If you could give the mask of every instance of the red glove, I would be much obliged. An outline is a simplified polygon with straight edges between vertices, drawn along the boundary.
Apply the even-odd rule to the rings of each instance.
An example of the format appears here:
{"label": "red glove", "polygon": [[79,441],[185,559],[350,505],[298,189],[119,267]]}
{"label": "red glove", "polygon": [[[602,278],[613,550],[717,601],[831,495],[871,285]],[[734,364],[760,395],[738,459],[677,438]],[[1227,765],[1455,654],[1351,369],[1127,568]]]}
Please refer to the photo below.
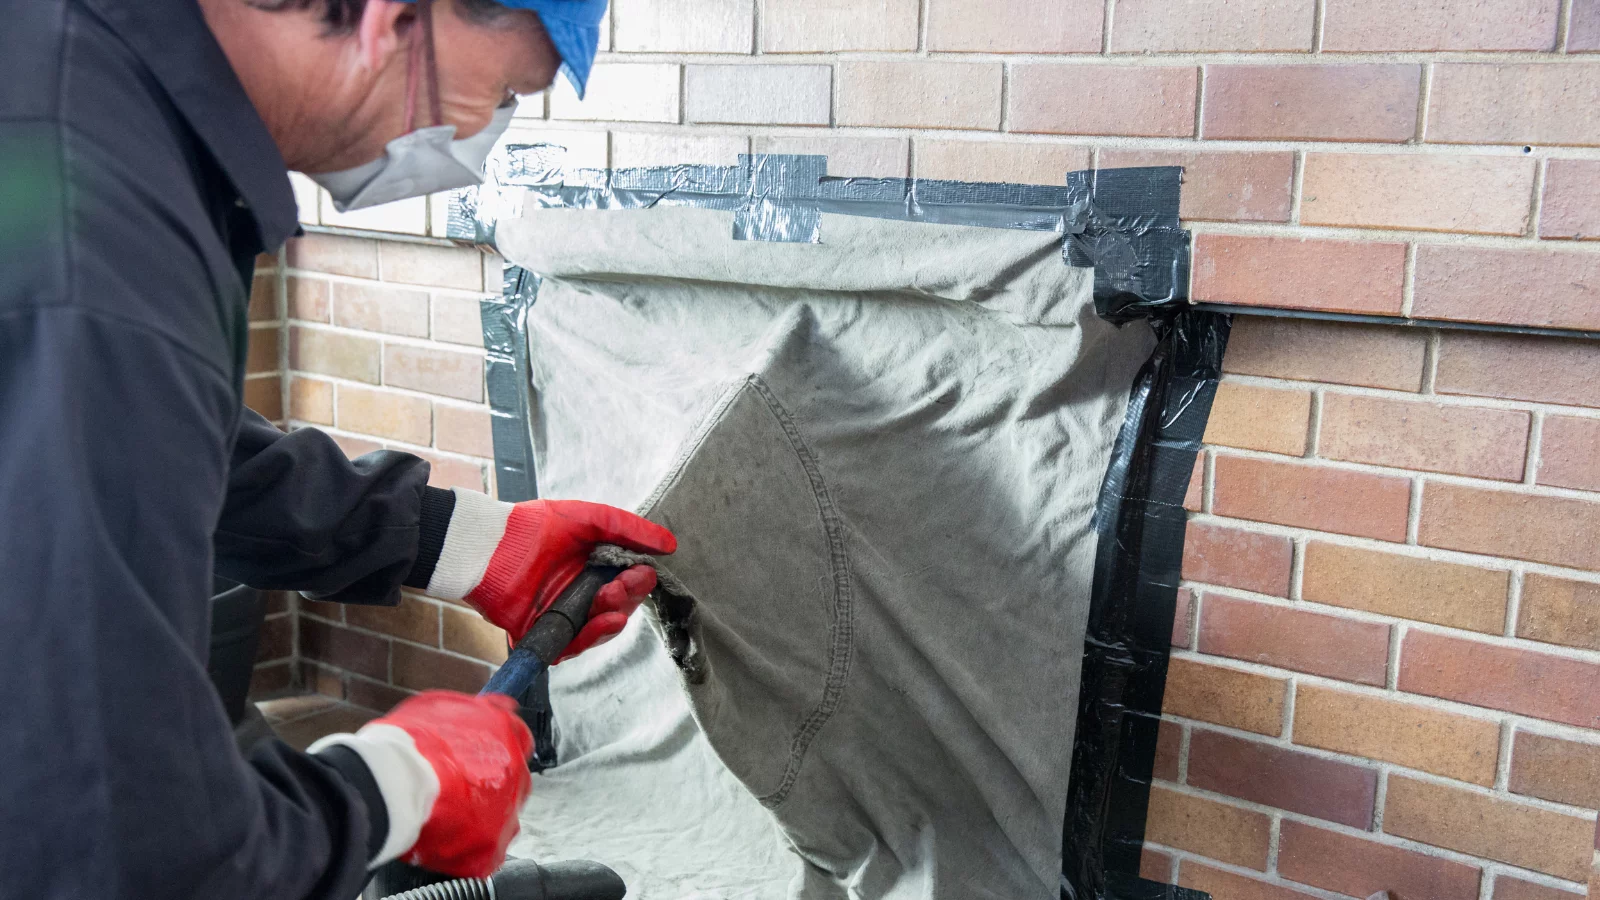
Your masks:
{"label": "red glove", "polygon": [[[516,642],[583,570],[595,545],[609,542],[645,554],[670,554],[677,548],[674,536],[661,526],[623,510],[590,502],[537,500],[511,505],[471,491],[458,490],[440,555],[426,589],[431,596],[469,601],[489,622],[505,629]],[[632,612],[654,587],[654,572],[638,566],[602,589],[595,602],[589,621],[574,640],[569,655],[604,642],[622,629]]]}
{"label": "red glove", "polygon": [[353,735],[332,735],[311,746],[312,754],[333,746],[347,746],[361,757],[382,793],[389,820],[389,834],[373,865],[403,856],[406,862],[453,877],[489,877],[504,861],[507,847],[518,831],[517,811],[530,790],[531,779],[527,766],[534,742],[512,699],[501,695],[476,696],[432,690],[406,700]]}

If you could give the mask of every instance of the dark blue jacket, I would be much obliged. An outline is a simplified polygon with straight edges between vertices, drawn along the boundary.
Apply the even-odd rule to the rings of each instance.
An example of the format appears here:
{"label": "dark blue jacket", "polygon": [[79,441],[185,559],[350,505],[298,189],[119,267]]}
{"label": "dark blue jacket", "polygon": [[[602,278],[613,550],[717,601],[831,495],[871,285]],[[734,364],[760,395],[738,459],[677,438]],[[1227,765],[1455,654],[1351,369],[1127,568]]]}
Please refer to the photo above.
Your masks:
{"label": "dark blue jacket", "polygon": [[241,406],[250,276],[256,254],[276,249],[297,227],[293,197],[279,153],[203,19],[195,0],[0,0],[0,898],[148,898],[152,900],[355,897],[385,821],[360,762],[309,757],[270,740],[241,757],[205,670],[212,571],[259,587],[312,590],[353,602],[387,603],[436,549],[420,551],[428,466],[410,455],[380,452],[350,464],[331,440],[312,429],[286,436]]}

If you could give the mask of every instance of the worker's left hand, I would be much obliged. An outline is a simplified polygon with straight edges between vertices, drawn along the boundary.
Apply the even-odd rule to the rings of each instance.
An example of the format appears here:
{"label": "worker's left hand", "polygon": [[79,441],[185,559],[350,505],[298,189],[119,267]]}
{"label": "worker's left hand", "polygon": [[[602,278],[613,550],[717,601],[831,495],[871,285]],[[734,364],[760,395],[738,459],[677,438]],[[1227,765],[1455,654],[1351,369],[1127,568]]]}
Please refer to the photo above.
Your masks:
{"label": "worker's left hand", "polygon": [[310,746],[311,754],[325,753],[340,745],[359,754],[381,795],[389,828],[373,865],[395,858],[452,877],[486,878],[503,864],[507,848],[519,829],[517,814],[530,789],[531,779],[527,765],[534,741],[512,698],[494,694],[480,696],[430,690],[403,701],[388,714],[370,722],[354,734],[331,735]]}
{"label": "worker's left hand", "polygon": [[[596,544],[614,544],[643,554],[664,555],[676,550],[676,539],[667,529],[623,509],[583,501],[535,500],[513,505],[497,502],[483,495],[459,490],[448,533],[428,593],[467,601],[492,623],[506,630],[513,641],[519,640],[584,569]],[[565,659],[605,641],[622,630],[628,618],[656,586],[655,572],[645,565],[626,570],[597,594],[588,621],[569,646]]]}

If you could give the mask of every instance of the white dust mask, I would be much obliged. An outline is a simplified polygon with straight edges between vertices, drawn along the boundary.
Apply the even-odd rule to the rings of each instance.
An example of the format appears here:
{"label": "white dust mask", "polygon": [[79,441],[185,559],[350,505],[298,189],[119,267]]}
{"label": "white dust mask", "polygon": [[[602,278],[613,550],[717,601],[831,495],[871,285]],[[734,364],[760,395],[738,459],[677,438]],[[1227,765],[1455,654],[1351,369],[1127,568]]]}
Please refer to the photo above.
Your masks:
{"label": "white dust mask", "polygon": [[[481,184],[487,156],[511,123],[517,105],[514,97],[497,109],[488,126],[470,138],[455,140],[456,126],[442,124],[437,75],[434,58],[430,0],[417,3],[422,42],[414,38],[408,60],[407,108],[405,125],[407,133],[387,143],[384,156],[354,168],[308,176],[330,193],[335,209],[341,213],[428,194]],[[417,69],[425,52],[427,65],[433,126],[413,129],[419,77]]]}

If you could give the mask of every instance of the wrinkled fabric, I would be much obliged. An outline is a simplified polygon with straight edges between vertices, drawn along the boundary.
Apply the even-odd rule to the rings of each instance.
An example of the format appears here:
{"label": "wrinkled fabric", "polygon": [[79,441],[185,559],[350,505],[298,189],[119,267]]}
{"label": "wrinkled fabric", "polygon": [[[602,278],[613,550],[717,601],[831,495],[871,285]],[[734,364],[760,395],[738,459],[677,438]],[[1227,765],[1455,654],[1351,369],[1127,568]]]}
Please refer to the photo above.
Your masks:
{"label": "wrinkled fabric", "polygon": [[[1093,313],[1092,271],[1063,265],[1059,235],[826,216],[823,245],[731,241],[731,213],[692,209],[634,211],[540,210],[500,227],[501,252],[545,279],[528,319],[533,431],[542,494],[632,506],[677,533],[681,549],[663,564],[697,600],[691,631],[695,677],[667,677],[661,641],[642,627],[551,677],[563,765],[537,781],[524,820],[530,830],[512,852],[548,858],[586,856],[641,873],[635,896],[766,896],[778,877],[794,898],[1055,897],[1095,542],[1090,522],[1134,376],[1153,344],[1147,326],[1111,327]],[[765,831],[724,846],[684,819],[746,822],[761,810],[789,852],[765,868]],[[576,808],[636,839],[590,847],[540,823]],[[696,860],[709,887],[653,880],[665,846]],[[743,789],[735,792],[705,759],[700,740]],[[740,894],[735,871],[760,870]]]}

